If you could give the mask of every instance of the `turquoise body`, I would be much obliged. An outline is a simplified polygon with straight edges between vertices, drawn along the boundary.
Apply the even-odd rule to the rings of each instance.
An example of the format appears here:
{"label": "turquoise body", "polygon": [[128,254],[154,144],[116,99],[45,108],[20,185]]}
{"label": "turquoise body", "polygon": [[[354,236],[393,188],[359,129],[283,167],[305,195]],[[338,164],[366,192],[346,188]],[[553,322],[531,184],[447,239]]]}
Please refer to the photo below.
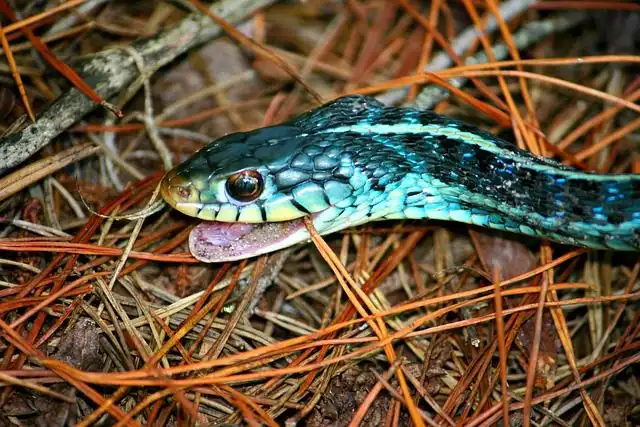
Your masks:
{"label": "turquoise body", "polygon": [[[384,106],[372,98],[360,96],[343,97],[280,125],[227,136],[207,146],[173,173],[174,181],[197,187],[190,195],[189,215],[220,221],[259,222],[289,221],[312,213],[317,228],[324,234],[371,221],[402,218],[449,220],[544,238],[571,245],[624,250],[640,250],[640,177],[633,175],[602,175],[580,171],[534,155],[475,127],[428,111]],[[228,176],[246,169],[256,170],[264,177],[265,187],[260,197],[249,203],[237,203],[224,194],[223,183]]]}

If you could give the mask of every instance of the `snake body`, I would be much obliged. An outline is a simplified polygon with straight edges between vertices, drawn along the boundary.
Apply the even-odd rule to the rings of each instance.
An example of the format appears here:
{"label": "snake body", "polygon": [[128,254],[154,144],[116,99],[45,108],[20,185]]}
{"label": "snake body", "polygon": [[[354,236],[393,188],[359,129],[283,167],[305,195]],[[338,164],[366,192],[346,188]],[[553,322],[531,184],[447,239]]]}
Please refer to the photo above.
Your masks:
{"label": "snake body", "polygon": [[308,240],[309,236],[300,218],[310,215],[318,232],[325,234],[372,221],[388,219],[431,219],[455,221],[548,239],[569,245],[618,250],[640,250],[640,175],[604,175],[580,171],[534,155],[473,126],[429,111],[385,106],[371,97],[347,96],[317,108],[279,125],[228,135],[211,143],[165,176],[161,189],[164,199],[180,212],[205,220],[190,236],[190,250],[199,259],[209,262],[239,259],[268,252]]}

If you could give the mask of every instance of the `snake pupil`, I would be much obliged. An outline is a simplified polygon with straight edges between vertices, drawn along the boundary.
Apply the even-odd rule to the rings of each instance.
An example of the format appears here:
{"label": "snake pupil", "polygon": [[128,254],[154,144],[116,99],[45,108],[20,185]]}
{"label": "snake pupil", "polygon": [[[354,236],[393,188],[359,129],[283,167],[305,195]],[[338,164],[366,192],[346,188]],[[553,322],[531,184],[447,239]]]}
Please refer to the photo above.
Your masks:
{"label": "snake pupil", "polygon": [[263,187],[263,180],[261,174],[254,170],[246,170],[232,175],[227,179],[226,186],[226,190],[229,196],[234,199],[241,202],[248,202],[257,199],[261,194]]}

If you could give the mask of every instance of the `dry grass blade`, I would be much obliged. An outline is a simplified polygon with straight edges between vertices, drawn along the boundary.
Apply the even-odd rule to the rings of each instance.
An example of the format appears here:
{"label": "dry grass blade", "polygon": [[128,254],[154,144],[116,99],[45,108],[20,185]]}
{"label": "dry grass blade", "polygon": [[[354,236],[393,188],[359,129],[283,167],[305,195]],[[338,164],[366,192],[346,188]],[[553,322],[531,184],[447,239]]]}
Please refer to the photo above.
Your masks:
{"label": "dry grass blade", "polygon": [[0,381],[8,385],[9,384],[16,386],[30,389],[38,393],[55,398],[68,403],[71,403],[75,400],[70,397],[47,388],[30,382],[11,377],[11,376],[0,372]]}
{"label": "dry grass blade", "polygon": [[85,143],[74,146],[47,158],[34,162],[6,176],[0,178],[0,201],[5,200],[20,191],[61,169],[76,162],[99,153],[101,149],[92,144]]}

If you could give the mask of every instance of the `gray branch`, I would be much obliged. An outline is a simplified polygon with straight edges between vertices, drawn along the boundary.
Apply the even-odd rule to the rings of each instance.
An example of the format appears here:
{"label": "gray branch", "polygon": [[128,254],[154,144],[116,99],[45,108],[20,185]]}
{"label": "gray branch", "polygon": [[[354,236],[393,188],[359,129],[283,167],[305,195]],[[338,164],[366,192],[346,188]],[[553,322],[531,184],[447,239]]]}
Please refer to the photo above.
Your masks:
{"label": "gray branch", "polygon": [[[47,145],[57,136],[98,106],[75,88],[71,88],[59,97],[38,117],[37,122],[28,126],[22,130],[4,137],[0,139],[0,176]],[[177,57],[198,45],[210,41],[221,34],[221,29],[206,16],[198,13],[190,15],[174,27],[154,36],[136,41],[131,45],[142,57],[148,70],[153,71],[171,62]],[[82,63],[78,70],[87,83],[92,86],[103,99],[110,99],[129,86],[139,75],[135,62],[124,50],[115,48],[103,51],[94,55]],[[221,0],[211,7],[212,12],[233,24],[237,24],[257,10],[276,1],[274,0]]]}
{"label": "gray branch", "polygon": [[[533,22],[520,29],[514,36],[515,45],[520,50],[532,45],[550,34],[565,31],[581,23],[587,16],[582,13],[568,13],[540,22]],[[431,109],[437,104],[450,96],[449,91],[437,85],[429,85],[424,87],[415,101],[412,105],[423,109]],[[507,22],[525,12],[534,2],[533,0],[509,0],[501,4],[500,11],[502,18]],[[478,39],[478,32],[474,26],[470,26],[457,37],[452,43],[452,48],[455,53],[460,56]],[[424,69],[428,72],[436,72],[449,67],[454,63],[446,52],[439,52]],[[375,97],[386,105],[393,105],[401,103],[408,93],[408,88],[388,91]],[[503,43],[498,43],[493,48],[493,53],[497,60],[502,60],[509,56],[508,47]],[[492,15],[483,28],[485,36],[494,32],[499,28],[495,19]],[[487,63],[488,58],[485,52],[480,52],[476,56],[466,59],[465,64]],[[450,83],[459,88],[467,82],[466,78],[450,79]]]}
{"label": "gray branch", "polygon": [[[548,20],[537,22],[531,22],[515,33],[513,39],[518,50],[522,50],[534,44],[553,33],[562,32],[576,26],[586,19],[586,15],[581,13],[567,13]],[[422,89],[422,90],[412,105],[424,109],[431,109],[436,105],[450,96],[450,92],[440,86],[435,85],[431,85]],[[501,42],[492,47],[493,54],[497,61],[503,60],[509,56],[509,48],[505,43]],[[480,52],[476,56],[468,58],[465,62],[466,65],[488,63],[488,55],[484,52]],[[453,86],[460,88],[467,82],[468,78],[454,78],[449,81]]]}

